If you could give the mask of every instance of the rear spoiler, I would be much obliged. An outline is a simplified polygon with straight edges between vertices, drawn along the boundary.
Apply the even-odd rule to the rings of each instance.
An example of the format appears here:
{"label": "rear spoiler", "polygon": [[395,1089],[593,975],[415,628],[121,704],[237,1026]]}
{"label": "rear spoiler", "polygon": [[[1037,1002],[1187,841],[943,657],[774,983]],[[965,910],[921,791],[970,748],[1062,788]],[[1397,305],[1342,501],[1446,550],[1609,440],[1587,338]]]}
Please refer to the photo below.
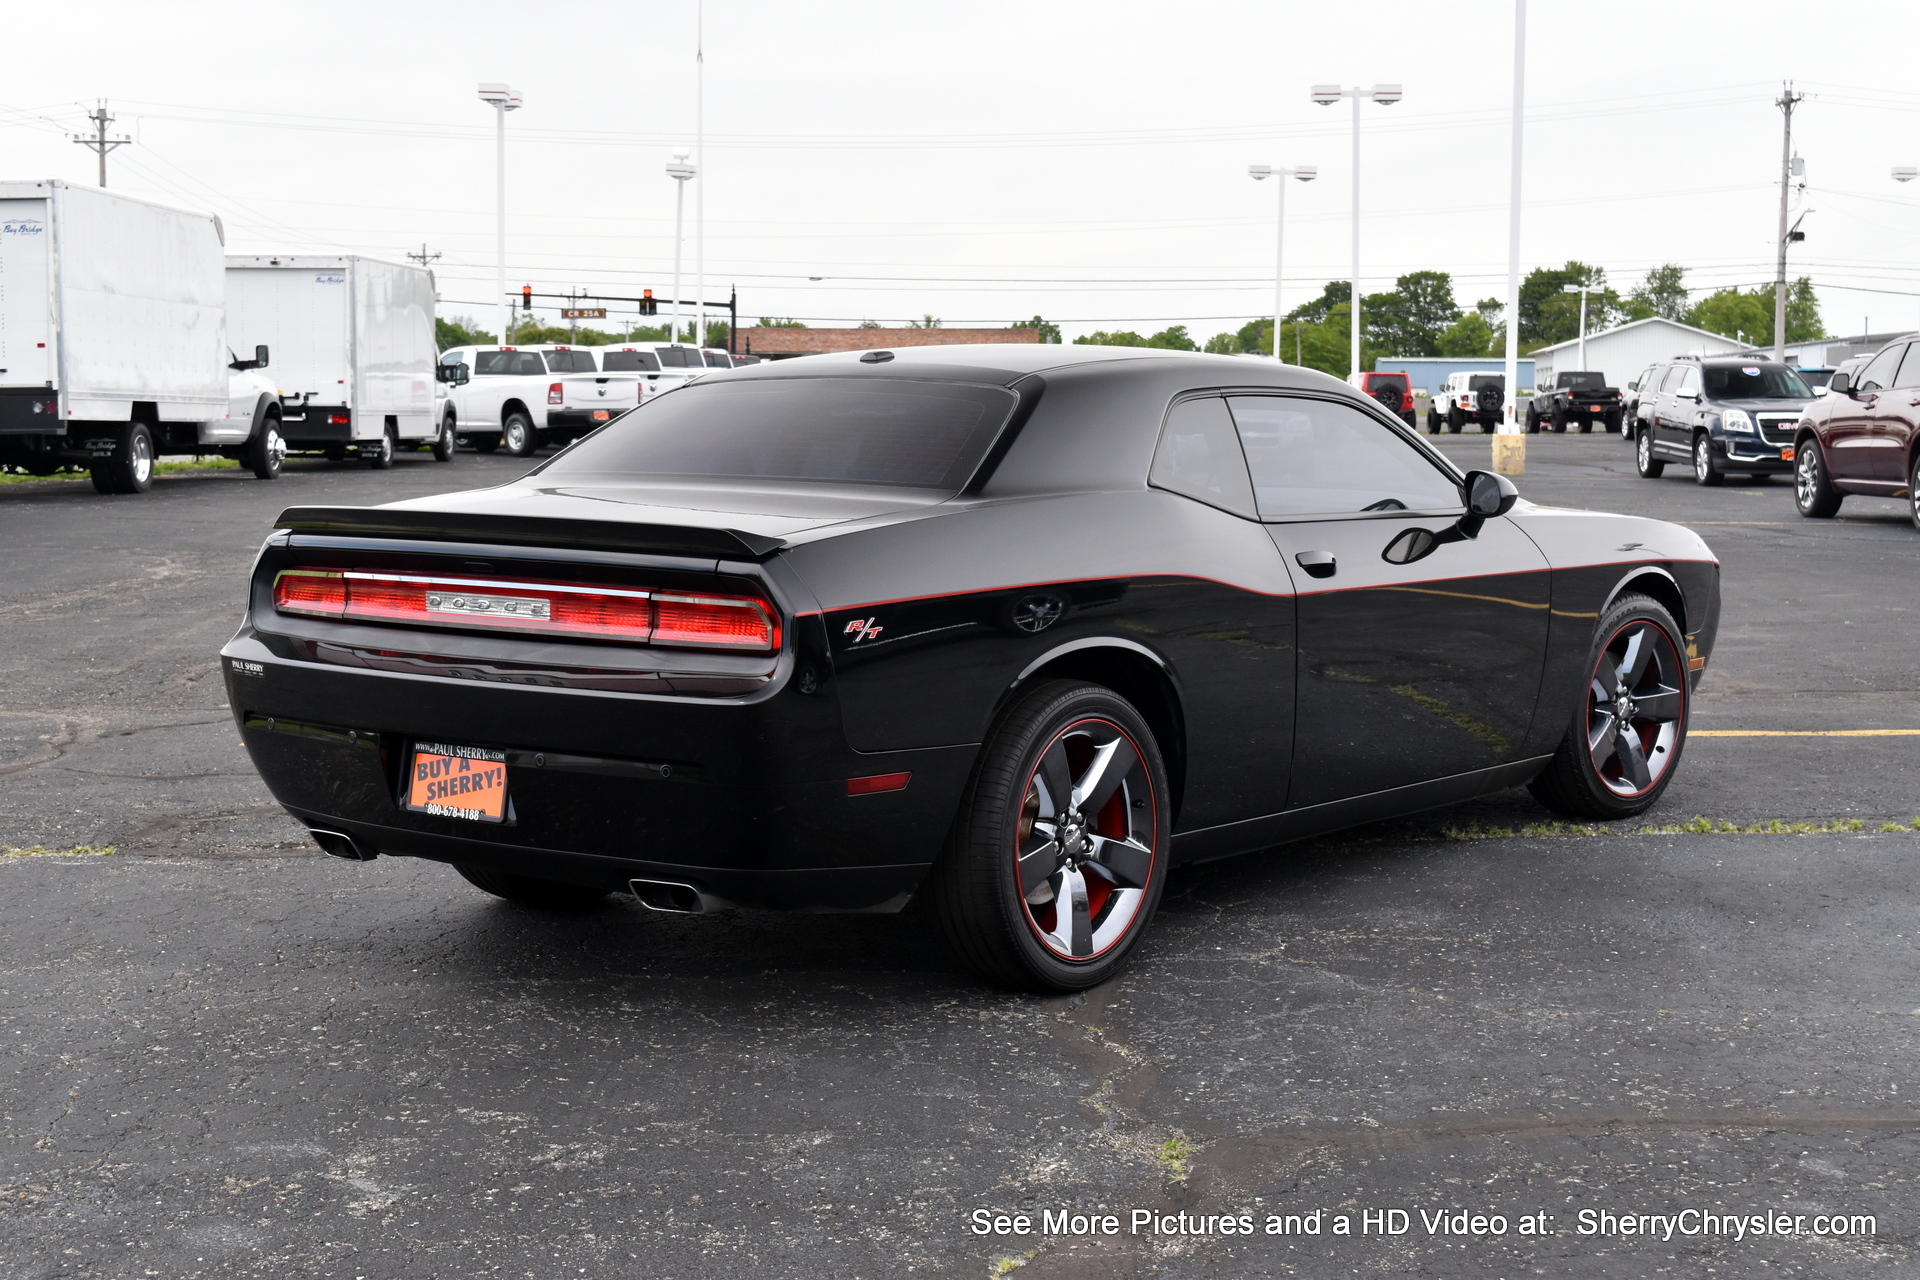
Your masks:
{"label": "rear spoiler", "polygon": [[281,513],[274,525],[297,533],[483,543],[752,560],[765,559],[786,545],[784,540],[734,530],[500,514],[457,513],[365,507],[291,507]]}

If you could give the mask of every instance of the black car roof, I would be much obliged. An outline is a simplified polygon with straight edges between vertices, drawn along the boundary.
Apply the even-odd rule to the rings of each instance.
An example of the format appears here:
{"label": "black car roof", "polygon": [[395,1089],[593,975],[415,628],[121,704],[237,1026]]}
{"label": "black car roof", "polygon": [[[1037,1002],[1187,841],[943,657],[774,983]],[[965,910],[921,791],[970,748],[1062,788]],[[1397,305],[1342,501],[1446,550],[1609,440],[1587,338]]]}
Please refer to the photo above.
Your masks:
{"label": "black car roof", "polygon": [[891,358],[878,362],[865,359],[874,352],[831,353],[770,362],[729,372],[727,379],[811,377],[836,375],[930,377],[985,381],[1009,385],[1031,375],[1104,363],[1175,362],[1202,377],[1226,384],[1253,383],[1320,387],[1329,375],[1267,359],[1159,349],[1063,344],[1009,343],[882,348]]}

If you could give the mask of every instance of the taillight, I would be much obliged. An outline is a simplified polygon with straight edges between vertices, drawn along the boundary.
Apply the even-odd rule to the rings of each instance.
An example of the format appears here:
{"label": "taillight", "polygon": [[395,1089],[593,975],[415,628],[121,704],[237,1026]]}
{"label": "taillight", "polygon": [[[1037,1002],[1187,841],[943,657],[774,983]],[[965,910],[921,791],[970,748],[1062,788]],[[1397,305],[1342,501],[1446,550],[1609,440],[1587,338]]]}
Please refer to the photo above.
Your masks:
{"label": "taillight", "polygon": [[548,389],[547,402],[551,405],[564,404],[563,388],[561,383],[555,382]]}
{"label": "taillight", "polygon": [[350,422],[350,418],[348,414],[342,413],[335,413],[330,415],[328,420],[330,424],[339,425],[345,425]]}
{"label": "taillight", "polygon": [[353,621],[394,622],[554,637],[771,651],[779,647],[779,626],[766,602],[748,597],[689,595],[610,587],[350,570],[282,570],[275,578],[274,602],[277,612]]}

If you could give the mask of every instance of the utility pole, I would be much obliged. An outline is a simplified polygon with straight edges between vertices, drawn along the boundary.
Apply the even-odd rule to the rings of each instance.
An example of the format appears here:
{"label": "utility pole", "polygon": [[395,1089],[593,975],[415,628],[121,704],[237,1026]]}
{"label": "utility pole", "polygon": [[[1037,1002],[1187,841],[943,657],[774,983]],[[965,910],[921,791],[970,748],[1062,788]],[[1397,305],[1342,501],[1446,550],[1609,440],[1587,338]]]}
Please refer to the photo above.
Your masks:
{"label": "utility pole", "polygon": [[119,146],[131,144],[132,138],[123,135],[117,138],[107,138],[107,126],[116,119],[107,113],[104,98],[97,102],[96,111],[84,117],[95,124],[96,136],[73,135],[71,141],[97,151],[98,159],[98,185],[102,188],[107,187],[106,170],[106,154]]}
{"label": "utility pole", "polygon": [[429,252],[426,244],[424,241],[420,252],[416,253],[409,251],[404,255],[408,258],[419,262],[423,267],[427,267],[430,263],[443,255],[440,251]]}
{"label": "utility pole", "polygon": [[1508,268],[1506,299],[1504,359],[1505,403],[1503,417],[1496,430],[1509,437],[1503,450],[1500,439],[1494,441],[1494,471],[1505,474],[1525,474],[1525,435],[1518,409],[1520,250],[1526,30],[1526,0],[1515,0],[1510,176]]}
{"label": "utility pole", "polygon": [[696,291],[694,348],[703,349],[706,341],[704,251],[704,0],[696,0],[696,133],[694,153],[694,166],[700,177],[700,185],[695,188],[696,202],[695,271]]}
{"label": "utility pole", "polygon": [[1789,240],[1788,214],[1791,183],[1791,126],[1794,107],[1806,96],[1795,92],[1790,81],[1784,84],[1782,94],[1775,104],[1783,113],[1783,140],[1778,231],[1776,291],[1774,327],[1773,360],[1784,361],[1787,287],[1787,252]]}

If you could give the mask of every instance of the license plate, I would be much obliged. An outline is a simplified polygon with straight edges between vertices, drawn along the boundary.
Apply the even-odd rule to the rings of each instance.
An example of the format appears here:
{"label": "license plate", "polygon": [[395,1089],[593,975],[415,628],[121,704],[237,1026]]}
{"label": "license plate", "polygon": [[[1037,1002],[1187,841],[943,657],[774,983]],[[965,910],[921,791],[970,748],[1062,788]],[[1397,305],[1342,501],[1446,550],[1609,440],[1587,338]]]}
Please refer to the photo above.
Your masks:
{"label": "license plate", "polygon": [[592,412],[592,420],[598,422],[602,422],[610,420],[610,411],[604,410],[598,410]]}
{"label": "license plate", "polygon": [[407,809],[439,816],[498,823],[505,820],[507,799],[504,751],[434,742],[416,742],[413,749],[408,775]]}
{"label": "license plate", "polygon": [[1786,446],[1781,448],[1780,453],[1782,460],[1787,461],[1793,461],[1795,458],[1795,446]]}

